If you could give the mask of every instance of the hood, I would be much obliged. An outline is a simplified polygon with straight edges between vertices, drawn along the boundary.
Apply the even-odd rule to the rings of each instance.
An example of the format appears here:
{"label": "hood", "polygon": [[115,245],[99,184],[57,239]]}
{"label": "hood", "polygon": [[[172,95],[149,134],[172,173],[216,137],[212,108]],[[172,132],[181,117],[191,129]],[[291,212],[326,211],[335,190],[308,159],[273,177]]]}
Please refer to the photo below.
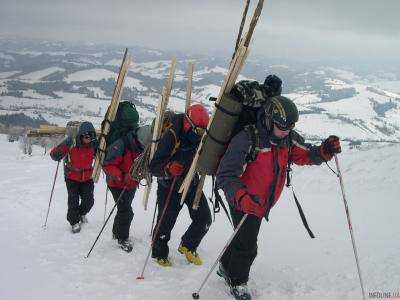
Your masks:
{"label": "hood", "polygon": [[81,146],[81,141],[80,136],[85,133],[90,132],[92,136],[92,145],[96,143],[97,143],[96,132],[94,127],[92,123],[86,121],[81,123],[78,129],[76,137],[76,144],[77,146]]}

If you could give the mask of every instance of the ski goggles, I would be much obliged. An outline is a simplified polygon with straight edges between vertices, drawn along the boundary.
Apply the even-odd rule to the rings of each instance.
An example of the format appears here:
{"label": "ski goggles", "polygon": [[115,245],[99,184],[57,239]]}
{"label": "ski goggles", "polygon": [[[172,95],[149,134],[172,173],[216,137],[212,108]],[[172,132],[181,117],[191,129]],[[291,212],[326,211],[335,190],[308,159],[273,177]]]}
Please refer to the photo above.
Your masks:
{"label": "ski goggles", "polygon": [[206,129],[207,128],[200,127],[195,125],[191,119],[188,114],[185,114],[185,115],[187,118],[191,126],[193,132],[197,134],[195,135],[201,136],[205,133]]}
{"label": "ski goggles", "polygon": [[81,135],[83,138],[92,139],[93,136],[91,132],[87,132],[85,133],[84,133]]}
{"label": "ski goggles", "polygon": [[295,126],[295,123],[287,124],[282,124],[276,121],[273,122],[274,124],[279,130],[284,131],[288,131],[292,130]]}

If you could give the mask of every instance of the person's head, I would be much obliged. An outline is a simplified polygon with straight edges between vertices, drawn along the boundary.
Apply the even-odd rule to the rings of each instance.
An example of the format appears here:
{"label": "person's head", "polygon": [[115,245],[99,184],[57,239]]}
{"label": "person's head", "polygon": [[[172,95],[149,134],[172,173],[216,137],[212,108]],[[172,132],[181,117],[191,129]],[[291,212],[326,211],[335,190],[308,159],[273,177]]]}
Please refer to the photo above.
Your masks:
{"label": "person's head", "polygon": [[194,137],[196,137],[199,141],[206,129],[209,121],[209,116],[208,112],[203,105],[199,104],[194,104],[190,106],[185,114],[183,126],[184,132]]}
{"label": "person's head", "polygon": [[281,94],[282,90],[282,81],[278,76],[274,75],[268,75],[265,80],[263,85],[264,87],[265,92],[269,97],[282,95]]}
{"label": "person's head", "polygon": [[[78,144],[87,145],[95,141],[96,141],[96,133],[93,124],[89,122],[85,121],[86,122],[82,122],[79,126],[78,131],[76,136],[77,138],[76,140]],[[79,137],[79,141],[78,139]]]}
{"label": "person's head", "polygon": [[266,126],[272,131],[272,135],[274,138],[281,139],[285,138],[295,126],[295,123],[299,120],[299,115],[298,110],[294,102],[287,98],[282,96],[279,96],[271,98],[272,104],[271,111],[266,113]]}

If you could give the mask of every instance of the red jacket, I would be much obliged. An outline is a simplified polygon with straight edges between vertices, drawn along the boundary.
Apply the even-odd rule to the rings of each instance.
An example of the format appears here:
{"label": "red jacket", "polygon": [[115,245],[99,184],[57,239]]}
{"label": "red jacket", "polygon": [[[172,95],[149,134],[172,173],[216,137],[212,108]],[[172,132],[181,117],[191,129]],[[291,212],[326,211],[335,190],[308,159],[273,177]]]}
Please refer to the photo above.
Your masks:
{"label": "red jacket", "polygon": [[252,144],[247,133],[243,131],[236,135],[231,141],[229,146],[220,163],[216,179],[217,188],[223,188],[227,199],[233,204],[235,203],[235,195],[240,189],[244,189],[248,193],[257,198],[263,208],[261,212],[264,216],[268,209],[273,207],[278,200],[285,184],[288,160],[298,165],[306,165],[321,164],[323,160],[320,155],[319,147],[309,144],[305,144],[303,139],[294,130],[291,135],[291,143],[288,139],[279,146],[272,145],[266,131],[259,128],[260,136],[261,148],[255,160],[250,162],[247,161],[248,153]]}
{"label": "red jacket", "polygon": [[[51,150],[50,155],[53,160],[59,161],[64,157],[64,172],[65,178],[80,182],[88,181],[92,179],[92,165],[96,150],[97,144],[95,129],[90,122],[82,122],[79,127],[75,139],[68,137],[57,146]],[[92,141],[86,145],[81,145],[80,135],[90,133],[92,137]]]}
{"label": "red jacket", "polygon": [[109,187],[122,189],[133,190],[138,186],[138,182],[132,179],[129,174],[134,161],[140,154],[143,150],[141,146],[133,132],[129,132],[127,136],[116,141],[107,148],[107,153],[103,165],[103,169],[107,176],[107,184]]}

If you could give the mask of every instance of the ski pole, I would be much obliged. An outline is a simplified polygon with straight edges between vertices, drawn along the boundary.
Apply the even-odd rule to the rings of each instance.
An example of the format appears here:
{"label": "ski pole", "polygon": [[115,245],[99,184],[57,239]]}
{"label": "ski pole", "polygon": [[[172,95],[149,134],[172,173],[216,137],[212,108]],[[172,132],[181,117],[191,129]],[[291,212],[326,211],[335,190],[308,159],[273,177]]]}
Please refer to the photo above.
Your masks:
{"label": "ski pole", "polygon": [[109,189],[107,185],[106,191],[106,195],[105,200],[104,210],[103,223],[105,222],[106,218],[107,205],[108,199],[108,193]]}
{"label": "ski pole", "polygon": [[147,265],[154,243],[158,234],[158,232],[164,218],[166,212],[169,205],[170,200],[178,177],[174,177],[173,181],[170,188],[162,213],[159,220],[158,221],[154,230],[152,239],[147,256],[142,270],[140,275],[135,279],[139,280],[144,279],[144,275],[145,269]]}
{"label": "ski pole", "polygon": [[155,219],[157,208],[157,204],[156,202],[154,209],[152,221],[150,235],[151,238],[153,235],[153,231]]}
{"label": "ski pole", "polygon": [[348,207],[344,189],[344,186],[342,174],[340,168],[338,159],[336,154],[334,154],[335,161],[341,188],[342,196],[345,208],[349,230],[353,247],[358,273],[361,287],[364,300],[366,299],[364,286],[362,278],[360,266],[358,256],[353,230],[352,224],[350,216],[350,212]]}
{"label": "ski pole", "polygon": [[196,292],[192,293],[192,298],[194,299],[198,299],[200,298],[199,294],[201,290],[207,281],[209,277],[217,265],[226,250],[229,246],[239,230],[245,221],[249,214],[245,214],[232,234],[224,247],[215,261],[210,270],[207,274],[205,278]]}
{"label": "ski pole", "polygon": [[53,183],[50,196],[47,212],[45,222],[43,226],[44,229],[46,229],[48,217],[50,209],[52,199],[54,191],[56,181],[58,173],[60,162],[61,161],[58,161],[55,174],[54,176]]}
{"label": "ski pole", "polygon": [[125,193],[126,189],[127,188],[124,188],[118,198],[109,214],[107,218],[103,224],[103,225],[100,231],[90,249],[88,253],[85,257],[86,258],[88,258],[94,248],[94,247],[103,231],[110,218],[114,211],[117,206],[121,200],[124,193]]}

